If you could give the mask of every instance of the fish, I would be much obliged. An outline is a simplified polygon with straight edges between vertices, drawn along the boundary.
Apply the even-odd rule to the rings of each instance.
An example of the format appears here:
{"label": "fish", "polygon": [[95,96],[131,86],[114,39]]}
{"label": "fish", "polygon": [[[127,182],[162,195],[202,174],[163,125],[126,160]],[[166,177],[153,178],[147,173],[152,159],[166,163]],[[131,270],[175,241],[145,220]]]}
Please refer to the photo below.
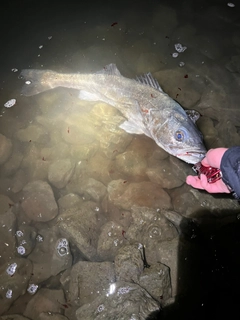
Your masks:
{"label": "fish", "polygon": [[118,126],[130,134],[143,134],[154,140],[158,146],[170,154],[190,164],[195,164],[204,158],[206,151],[203,141],[203,137],[196,125],[196,121],[200,115],[197,112],[189,110],[184,110],[183,107],[163,91],[157,80],[153,78],[152,73],[147,73],[132,79],[123,76],[120,72],[115,64],[111,63],[96,73],[60,73],[50,70],[26,69],[21,71],[20,76],[25,82],[22,88],[21,94],[25,96],[31,96],[59,87],[71,88],[79,90],[79,98],[83,100],[92,101],[102,101],[114,107],[120,111],[126,120]]}

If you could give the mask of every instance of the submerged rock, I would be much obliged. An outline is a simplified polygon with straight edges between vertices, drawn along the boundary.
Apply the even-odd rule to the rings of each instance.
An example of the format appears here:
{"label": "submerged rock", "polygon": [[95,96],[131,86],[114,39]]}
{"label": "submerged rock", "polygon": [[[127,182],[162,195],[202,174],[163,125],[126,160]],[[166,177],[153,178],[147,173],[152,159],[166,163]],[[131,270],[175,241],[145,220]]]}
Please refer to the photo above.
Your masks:
{"label": "submerged rock", "polygon": [[44,312],[53,313],[57,313],[61,314],[63,309],[62,304],[66,303],[65,302],[64,291],[60,289],[58,290],[49,289],[45,288],[41,288],[32,298],[29,302],[24,312],[24,316],[28,317],[30,319],[38,319],[40,313]]}
{"label": "submerged rock", "polygon": [[70,160],[72,159],[60,159],[60,160],[53,161],[49,167],[48,174],[48,178],[49,182],[57,188],[60,189],[65,187],[71,178],[74,172],[75,166],[75,164]]}
{"label": "submerged rock", "polygon": [[154,300],[147,292],[147,291],[139,286],[139,285],[128,282],[121,282],[112,283],[109,289],[108,294],[105,292],[101,294],[90,304],[86,304],[79,308],[76,312],[76,316],[78,320],[86,319],[90,320],[111,319],[128,319],[145,320],[151,312],[153,312],[160,309],[159,303]]}
{"label": "submerged rock", "polygon": [[167,209],[171,207],[171,200],[169,196],[158,184],[147,181],[140,182],[136,183],[128,183],[128,181],[119,179],[120,180],[114,180],[108,184],[108,198],[112,203],[118,207],[126,210],[130,210],[133,206],[153,208],[165,208]]}
{"label": "submerged rock", "polygon": [[10,262],[2,263],[0,269],[0,295],[1,299],[0,308],[0,315],[7,311],[11,304],[18,298],[26,292],[28,285],[32,272],[32,265],[31,261],[25,258],[13,258]]}
{"label": "submerged rock", "polygon": [[56,202],[54,196],[52,189],[48,183],[44,181],[38,180],[40,181],[29,182],[23,189],[23,199],[21,205],[25,213],[31,220],[44,222],[51,220],[57,216],[58,212],[58,207]]}
{"label": "submerged rock", "polygon": [[7,138],[2,134],[0,132],[0,165],[6,162],[10,155],[11,155],[12,151],[12,144],[11,140]]}

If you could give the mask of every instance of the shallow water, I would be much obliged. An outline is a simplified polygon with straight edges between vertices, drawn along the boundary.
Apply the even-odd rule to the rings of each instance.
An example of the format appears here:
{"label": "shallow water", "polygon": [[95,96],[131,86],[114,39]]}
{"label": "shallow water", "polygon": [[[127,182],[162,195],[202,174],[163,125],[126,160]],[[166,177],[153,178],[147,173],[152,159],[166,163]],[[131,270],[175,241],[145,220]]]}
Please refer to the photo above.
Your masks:
{"label": "shallow water", "polygon": [[[56,313],[56,319],[123,319],[145,319],[151,312],[153,317],[170,318],[180,314],[197,318],[224,313],[229,316],[237,307],[237,296],[239,281],[239,204],[229,196],[215,196],[191,188],[185,184],[185,177],[192,172],[191,166],[169,155],[146,136],[130,135],[117,127],[124,120],[120,112],[107,104],[79,101],[77,91],[60,88],[31,97],[20,96],[23,80],[18,78],[20,71],[25,68],[50,69],[60,72],[95,72],[114,62],[124,76],[131,78],[150,71],[165,91],[185,108],[198,110],[202,116],[197,122],[207,148],[228,147],[240,144],[239,86],[240,82],[240,6],[231,7],[224,1],[186,1],[182,2],[156,1],[144,2],[134,1],[83,3],[75,1],[41,2],[26,0],[19,4],[17,0],[6,5],[1,23],[0,132],[2,136],[0,176],[1,236],[0,314],[22,314],[30,319],[47,319],[47,312]],[[159,279],[159,288],[144,284],[148,264],[160,269],[169,277]],[[188,48],[177,57],[173,57],[177,42]],[[117,281],[118,294],[111,296],[109,286]],[[11,99],[16,99],[16,104],[9,109],[3,105]],[[14,262],[18,267],[13,275],[6,272],[10,265],[14,270]],[[143,254],[141,245],[145,245],[146,261],[142,263]],[[147,289],[142,293],[135,287],[125,290],[132,285]],[[32,285],[38,286],[35,294],[31,295]],[[119,295],[126,296],[126,301],[119,301]],[[128,297],[129,291],[137,294]],[[228,307],[222,310],[223,301]],[[110,298],[106,301],[106,291]],[[132,302],[126,307],[129,298]]]}

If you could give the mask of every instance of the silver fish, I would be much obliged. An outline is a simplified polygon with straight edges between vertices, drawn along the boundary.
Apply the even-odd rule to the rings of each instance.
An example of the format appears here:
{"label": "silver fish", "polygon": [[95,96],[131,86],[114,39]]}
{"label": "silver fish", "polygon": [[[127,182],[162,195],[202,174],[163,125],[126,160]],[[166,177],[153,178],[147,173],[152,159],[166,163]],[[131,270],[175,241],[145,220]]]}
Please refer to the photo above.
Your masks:
{"label": "silver fish", "polygon": [[111,105],[118,109],[124,116],[127,120],[120,125],[122,129],[131,134],[144,134],[152,139],[162,148],[170,154],[179,158],[188,163],[194,164],[200,161],[204,156],[206,152],[202,139],[202,135],[195,125],[196,118],[196,114],[191,118],[191,112],[185,110],[174,100],[164,93],[157,81],[149,73],[135,79],[130,79],[121,75],[115,64],[109,64],[102,70],[96,73],[88,74],[67,74],[59,73],[49,70],[26,69],[21,72],[20,77],[26,80],[21,93],[26,96],[31,96],[58,87],[63,87],[72,88],[80,90],[79,98],[83,100],[94,101],[102,101]]}

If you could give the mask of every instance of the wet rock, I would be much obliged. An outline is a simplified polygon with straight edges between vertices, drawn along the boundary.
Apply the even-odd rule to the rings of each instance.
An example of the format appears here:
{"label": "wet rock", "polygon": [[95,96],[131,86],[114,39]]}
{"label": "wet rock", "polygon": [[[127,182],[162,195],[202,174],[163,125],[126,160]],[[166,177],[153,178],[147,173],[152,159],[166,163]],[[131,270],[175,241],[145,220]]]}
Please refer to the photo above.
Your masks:
{"label": "wet rock", "polygon": [[239,133],[236,126],[229,120],[226,119],[221,121],[216,125],[216,129],[218,133],[218,138],[222,141],[222,145],[230,147],[230,146],[234,146],[239,145],[240,138],[239,137]]}
{"label": "wet rock", "polygon": [[16,193],[20,192],[27,183],[28,182],[26,177],[26,173],[21,169],[19,169],[12,178],[12,184],[11,191],[14,193]]}
{"label": "wet rock", "polygon": [[129,183],[125,180],[118,179],[120,180],[114,180],[109,183],[107,188],[108,190],[108,198],[112,203],[118,207],[126,210],[130,210],[134,205],[141,207],[158,208],[158,207],[165,208],[171,208],[171,200],[167,193],[157,184],[150,182],[146,181],[135,183]]}
{"label": "wet rock", "polygon": [[179,253],[181,249],[181,240],[177,237],[173,239],[160,242],[153,241],[153,239],[149,237],[149,239],[145,246],[147,260],[150,265],[160,263],[168,267],[170,272],[171,286],[165,287],[167,294],[166,299],[171,291],[171,295],[174,296],[181,293],[181,291],[179,288],[178,269],[179,265]]}
{"label": "wet rock", "polygon": [[163,188],[170,189],[178,187],[182,185],[185,181],[185,176],[183,179],[183,175],[181,170],[180,172],[179,169],[167,160],[162,160],[157,162],[159,163],[153,167],[148,167],[147,171],[146,171],[150,181],[159,185]]}
{"label": "wet rock", "polygon": [[178,237],[178,232],[174,225],[167,220],[164,214],[162,214],[160,210],[155,210],[147,208],[134,206],[132,209],[132,214],[133,222],[130,226],[126,233],[126,238],[130,240],[137,241],[141,243],[146,244],[153,241],[158,242],[164,241],[168,241]]}
{"label": "wet rock", "polygon": [[[10,176],[15,173],[18,169],[20,165],[23,158],[23,154],[21,152],[13,151],[12,155],[8,158],[8,161],[4,163],[1,168],[1,175],[4,176]],[[0,162],[1,160],[1,155],[0,157]],[[1,144],[1,140],[0,142]]]}
{"label": "wet rock", "polygon": [[124,241],[125,240],[123,231],[125,232],[120,224],[118,224],[112,221],[108,221],[101,229],[101,232],[98,240],[98,244],[97,251],[99,256],[102,260],[113,261],[117,252],[122,245],[123,245]]}
{"label": "wet rock", "polygon": [[16,132],[16,137],[19,141],[24,142],[28,142],[30,141],[44,144],[48,142],[49,140],[48,132],[47,132],[45,128],[39,125],[30,125],[24,129],[21,129]]}
{"label": "wet rock", "polygon": [[28,286],[28,283],[31,276],[32,270],[32,264],[28,259],[14,258],[9,262],[1,263],[0,270],[0,295],[1,299],[0,308],[0,315],[7,311],[10,306],[17,298],[25,293]]}
{"label": "wet rock", "polygon": [[138,284],[148,292],[154,299],[162,304],[170,298],[171,298],[171,288],[170,269],[165,265],[161,263],[155,263],[157,264],[153,264],[148,268],[144,268],[143,272],[140,276],[139,279]]}
{"label": "wet rock", "polygon": [[62,271],[71,267],[72,263],[72,257],[69,246],[69,241],[65,238],[61,237],[59,230],[55,228],[49,229],[43,229],[39,230],[35,247],[28,257],[32,261],[33,265],[33,274],[31,280],[33,283],[38,284],[52,276],[54,276],[58,274]]}
{"label": "wet rock", "polygon": [[2,244],[0,248],[0,258],[1,264],[8,261],[13,257],[16,251],[15,230],[16,232],[16,216],[14,212],[13,203],[9,197],[2,195],[0,195],[0,231],[1,229],[0,236],[0,240]]}
{"label": "wet rock", "polygon": [[70,275],[70,281],[68,295],[69,300],[73,302],[76,306],[81,306],[85,304],[91,304],[93,300],[103,293],[103,294],[108,295],[110,285],[115,282],[116,278],[115,277],[114,265],[113,262],[98,262],[80,261],[72,267]]}
{"label": "wet rock", "polygon": [[202,191],[188,187],[183,186],[178,189],[174,190],[172,194],[173,204],[174,209],[181,214],[186,217],[194,217],[198,215],[202,210],[202,212],[206,211],[214,213],[217,216],[221,216],[225,210],[229,209],[234,210],[238,210],[238,203],[234,199],[220,198],[216,198],[212,195]]}
{"label": "wet rock", "polygon": [[136,245],[126,245],[118,250],[117,254],[114,261],[115,263],[115,267],[116,277],[117,281],[123,281],[137,283],[142,272],[143,272],[144,266],[142,254],[140,250],[139,244],[134,244]]}
{"label": "wet rock", "polygon": [[97,202],[101,200],[105,195],[107,191],[107,189],[105,185],[99,181],[96,180],[92,178],[88,178],[90,179],[87,179],[83,187],[83,190],[82,190],[84,194],[88,194],[90,197],[92,199]]}
{"label": "wet rock", "polygon": [[97,257],[97,243],[99,235],[99,230],[103,222],[101,219],[101,213],[98,206],[94,202],[88,201],[84,201],[80,208],[71,208],[62,210],[61,214],[58,218],[57,223],[62,235],[67,238],[70,242],[75,244],[82,254],[87,260],[95,260]]}
{"label": "wet rock", "polygon": [[119,127],[119,125],[123,123],[126,119],[121,116],[116,116],[112,117],[108,122],[104,123],[104,125],[100,131],[98,138],[99,136],[100,147],[102,151],[103,151],[107,158],[111,159],[115,159],[116,155],[125,151],[127,146],[128,146],[131,141],[133,137],[129,134]]}
{"label": "wet rock", "polygon": [[96,153],[89,161],[86,170],[88,173],[88,175],[97,180],[101,182],[105,185],[107,185],[112,179],[112,177],[114,173],[114,166],[111,161],[110,159],[103,155],[98,153]]}
{"label": "wet rock", "polygon": [[167,6],[162,5],[158,5],[158,6],[154,12],[152,23],[159,32],[163,32],[161,31],[164,30],[165,34],[171,34],[178,24],[177,15],[175,10]]}
{"label": "wet rock", "polygon": [[140,57],[138,59],[136,64],[136,68],[137,74],[143,74],[147,72],[151,72],[151,73],[155,72],[159,70],[161,66],[161,63],[157,54],[150,51],[148,52],[141,53]]}
{"label": "wet rock", "polygon": [[50,186],[47,182],[38,180],[40,181],[29,182],[23,189],[23,200],[21,204],[25,214],[33,221],[40,221],[42,222],[51,220],[57,216],[58,212],[58,207],[55,200],[53,192]]}
{"label": "wet rock", "polygon": [[2,134],[0,134],[0,165],[1,165],[7,161],[7,160],[10,156],[12,152],[12,144],[11,140],[7,138]]}
{"label": "wet rock", "polygon": [[137,314],[138,320],[145,320],[150,313],[159,309],[159,304],[142,288],[139,285],[127,282],[116,282],[110,286],[109,294],[103,293],[93,301],[92,301],[91,305],[86,304],[81,307],[76,311],[76,315],[78,320],[83,319],[93,320],[106,319],[131,319],[133,316],[135,319]]}
{"label": "wet rock", "polygon": [[49,167],[48,175],[48,179],[51,184],[60,189],[65,187],[71,178],[74,172],[75,166],[75,164],[70,160],[72,159],[61,159],[59,160],[53,161]]}
{"label": "wet rock", "polygon": [[120,154],[116,156],[116,162],[115,166],[121,173],[130,177],[132,176],[135,178],[139,176],[145,177],[145,172],[147,167],[147,163],[145,159],[135,151],[127,151],[125,152]]}
{"label": "wet rock", "polygon": [[18,227],[15,234],[16,235],[17,245],[17,251],[19,255],[26,256],[32,251],[35,245],[36,241],[37,232],[35,228],[31,226],[26,225],[22,225]]}
{"label": "wet rock", "polygon": [[1,316],[1,320],[29,320],[29,318],[27,318],[21,315],[17,314],[8,314],[10,315]]}
{"label": "wet rock", "polygon": [[67,320],[69,319],[65,316],[61,314],[57,313],[41,312],[38,317],[38,320]]}
{"label": "wet rock", "polygon": [[93,122],[87,113],[75,113],[77,114],[72,114],[68,117],[66,118],[65,123],[62,129],[62,137],[65,142],[72,144],[81,144],[85,145],[90,144],[94,141],[96,140],[96,130],[95,126]]}
{"label": "wet rock", "polygon": [[29,302],[24,312],[24,316],[25,316],[31,319],[39,319],[39,314],[44,312],[53,313],[57,313],[61,314],[62,312],[62,305],[65,301],[64,294],[63,290],[58,290],[48,289],[42,288],[35,294]]}
{"label": "wet rock", "polygon": [[[70,145],[69,147],[71,156],[78,161],[81,160],[88,160],[92,157],[94,156],[94,155],[97,151],[99,147],[99,144],[96,142],[92,142],[94,143],[83,145]],[[66,153],[65,157],[67,155]]]}
{"label": "wet rock", "polygon": [[237,56],[232,56],[230,62],[229,61],[226,65],[226,67],[229,71],[235,73],[233,72],[240,73],[240,55],[235,55]]}
{"label": "wet rock", "polygon": [[60,214],[66,210],[67,209],[73,208],[77,209],[78,208],[82,205],[83,201],[82,197],[79,196],[79,195],[72,193],[70,193],[58,199],[59,212]]}
{"label": "wet rock", "polygon": [[194,108],[201,97],[201,93],[206,86],[200,82],[195,76],[193,77],[184,78],[185,74],[181,68],[176,69],[170,69],[162,70],[158,72],[154,73],[154,77],[158,80],[164,91],[171,97],[181,104],[185,108],[189,109]]}

